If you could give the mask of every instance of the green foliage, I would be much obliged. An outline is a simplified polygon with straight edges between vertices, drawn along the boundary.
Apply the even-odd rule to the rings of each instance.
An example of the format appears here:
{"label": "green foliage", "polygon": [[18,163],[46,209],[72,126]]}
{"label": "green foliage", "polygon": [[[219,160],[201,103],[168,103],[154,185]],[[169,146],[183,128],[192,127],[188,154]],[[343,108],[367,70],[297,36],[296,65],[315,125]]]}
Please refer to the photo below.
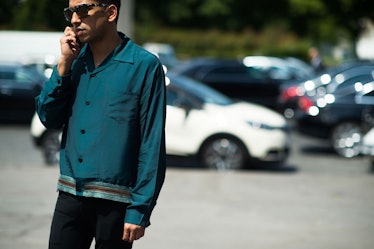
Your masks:
{"label": "green foliage", "polygon": [[[308,45],[328,43],[333,44],[343,38],[354,42],[362,28],[360,24],[363,18],[374,19],[374,0],[262,0],[255,3],[250,1],[236,0],[165,0],[161,1],[147,0],[133,0],[135,5],[136,31],[136,39],[142,42],[151,41],[159,41],[171,43],[183,54],[191,56],[209,56],[230,57],[254,54],[279,54],[298,55],[303,58]],[[3,0],[0,10],[0,29],[32,30],[62,30],[67,24],[63,18],[62,11],[68,4],[69,0]]]}
{"label": "green foliage", "polygon": [[200,57],[205,56],[210,57],[233,58],[239,58],[250,55],[263,55],[286,56],[295,56],[299,58],[307,59],[307,51],[309,44],[300,40],[296,35],[277,28],[268,28],[265,32],[259,33],[250,29],[244,30],[240,32],[232,31],[223,31],[215,29],[209,30],[173,29],[164,29],[156,28],[152,30],[147,27],[143,28],[138,26],[135,33],[136,41],[140,44],[147,42],[154,42],[167,43],[171,44],[175,47],[177,55],[182,59],[186,59],[192,57]]}
{"label": "green foliage", "polygon": [[309,1],[301,0],[289,0],[291,9],[290,13],[294,15],[304,15],[302,16],[311,15],[325,15],[326,13],[326,9],[324,3],[324,1],[318,0],[307,0]]}
{"label": "green foliage", "polygon": [[[18,1],[16,5],[13,6],[12,11],[12,16],[8,16],[8,22],[7,26],[11,26],[11,29],[24,30],[61,30],[66,24],[64,21],[62,11],[63,13],[63,8],[67,6],[68,2],[67,0],[55,0],[52,2],[48,0],[28,0],[24,1]],[[12,21],[10,25],[9,21]]]}
{"label": "green foliage", "polygon": [[6,29],[8,29],[12,27],[12,19],[19,4],[19,1],[9,0],[2,0],[1,6],[0,9],[0,27]]}

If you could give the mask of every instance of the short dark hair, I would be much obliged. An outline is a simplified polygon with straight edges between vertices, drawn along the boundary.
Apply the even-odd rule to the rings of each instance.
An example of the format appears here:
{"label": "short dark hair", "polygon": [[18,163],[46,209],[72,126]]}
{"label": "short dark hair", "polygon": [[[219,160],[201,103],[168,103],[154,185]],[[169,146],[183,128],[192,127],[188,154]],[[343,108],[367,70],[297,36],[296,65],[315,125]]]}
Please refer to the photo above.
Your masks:
{"label": "short dark hair", "polygon": [[118,10],[116,22],[118,21],[120,11],[121,5],[121,0],[97,0],[98,3],[102,3],[110,5],[112,4],[116,6]]}
{"label": "short dark hair", "polygon": [[109,5],[112,4],[114,4],[119,10],[121,6],[121,0],[96,0],[100,3],[104,3]]}

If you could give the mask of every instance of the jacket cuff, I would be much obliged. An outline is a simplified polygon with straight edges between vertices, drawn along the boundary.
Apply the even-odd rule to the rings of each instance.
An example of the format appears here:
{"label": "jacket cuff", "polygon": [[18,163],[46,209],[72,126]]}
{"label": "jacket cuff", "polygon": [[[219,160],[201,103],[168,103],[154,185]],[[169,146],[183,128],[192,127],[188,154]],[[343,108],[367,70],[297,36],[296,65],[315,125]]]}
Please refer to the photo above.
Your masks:
{"label": "jacket cuff", "polygon": [[149,217],[141,213],[137,210],[133,209],[128,209],[127,208],[124,222],[127,223],[138,225],[145,227],[148,227],[150,224]]}
{"label": "jacket cuff", "polygon": [[47,85],[46,86],[48,94],[49,92],[48,96],[53,97],[57,97],[61,95],[65,89],[69,88],[70,83],[67,83],[71,81],[71,74],[63,76],[60,76],[55,68],[50,78],[49,83],[51,84]]}

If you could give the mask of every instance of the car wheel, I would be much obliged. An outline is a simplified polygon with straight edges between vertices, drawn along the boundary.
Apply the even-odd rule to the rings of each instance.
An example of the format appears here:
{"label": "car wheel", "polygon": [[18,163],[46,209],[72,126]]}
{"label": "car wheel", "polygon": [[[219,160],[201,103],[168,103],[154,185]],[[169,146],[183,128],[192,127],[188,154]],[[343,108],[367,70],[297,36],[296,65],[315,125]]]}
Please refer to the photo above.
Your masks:
{"label": "car wheel", "polygon": [[51,165],[57,164],[59,162],[60,140],[61,133],[58,131],[47,131],[47,132],[44,136],[41,145],[42,152],[45,160],[46,164]]}
{"label": "car wheel", "polygon": [[236,139],[227,137],[217,137],[211,139],[206,142],[202,148],[200,155],[203,163],[206,167],[218,170],[234,170],[239,169],[244,167],[248,157],[246,150],[240,141]]}
{"label": "car wheel", "polygon": [[294,109],[290,108],[286,108],[283,112],[284,117],[288,119],[292,119],[295,115],[295,113]]}
{"label": "car wheel", "polygon": [[331,141],[334,149],[338,155],[348,158],[354,157],[360,154],[360,148],[359,148],[361,141],[362,137],[362,133],[360,125],[356,123],[349,122],[345,122],[338,125],[333,129],[331,137]]}

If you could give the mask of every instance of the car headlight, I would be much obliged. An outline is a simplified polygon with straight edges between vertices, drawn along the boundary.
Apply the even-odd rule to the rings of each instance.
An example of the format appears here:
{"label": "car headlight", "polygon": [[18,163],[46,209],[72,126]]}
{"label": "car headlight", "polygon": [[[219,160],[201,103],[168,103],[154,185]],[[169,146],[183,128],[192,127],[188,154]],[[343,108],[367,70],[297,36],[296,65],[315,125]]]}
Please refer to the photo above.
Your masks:
{"label": "car headlight", "polygon": [[260,122],[252,121],[247,121],[247,125],[248,124],[252,127],[257,129],[272,130],[283,130],[287,131],[288,130],[288,126],[287,125],[281,126],[274,126],[266,124]]}

